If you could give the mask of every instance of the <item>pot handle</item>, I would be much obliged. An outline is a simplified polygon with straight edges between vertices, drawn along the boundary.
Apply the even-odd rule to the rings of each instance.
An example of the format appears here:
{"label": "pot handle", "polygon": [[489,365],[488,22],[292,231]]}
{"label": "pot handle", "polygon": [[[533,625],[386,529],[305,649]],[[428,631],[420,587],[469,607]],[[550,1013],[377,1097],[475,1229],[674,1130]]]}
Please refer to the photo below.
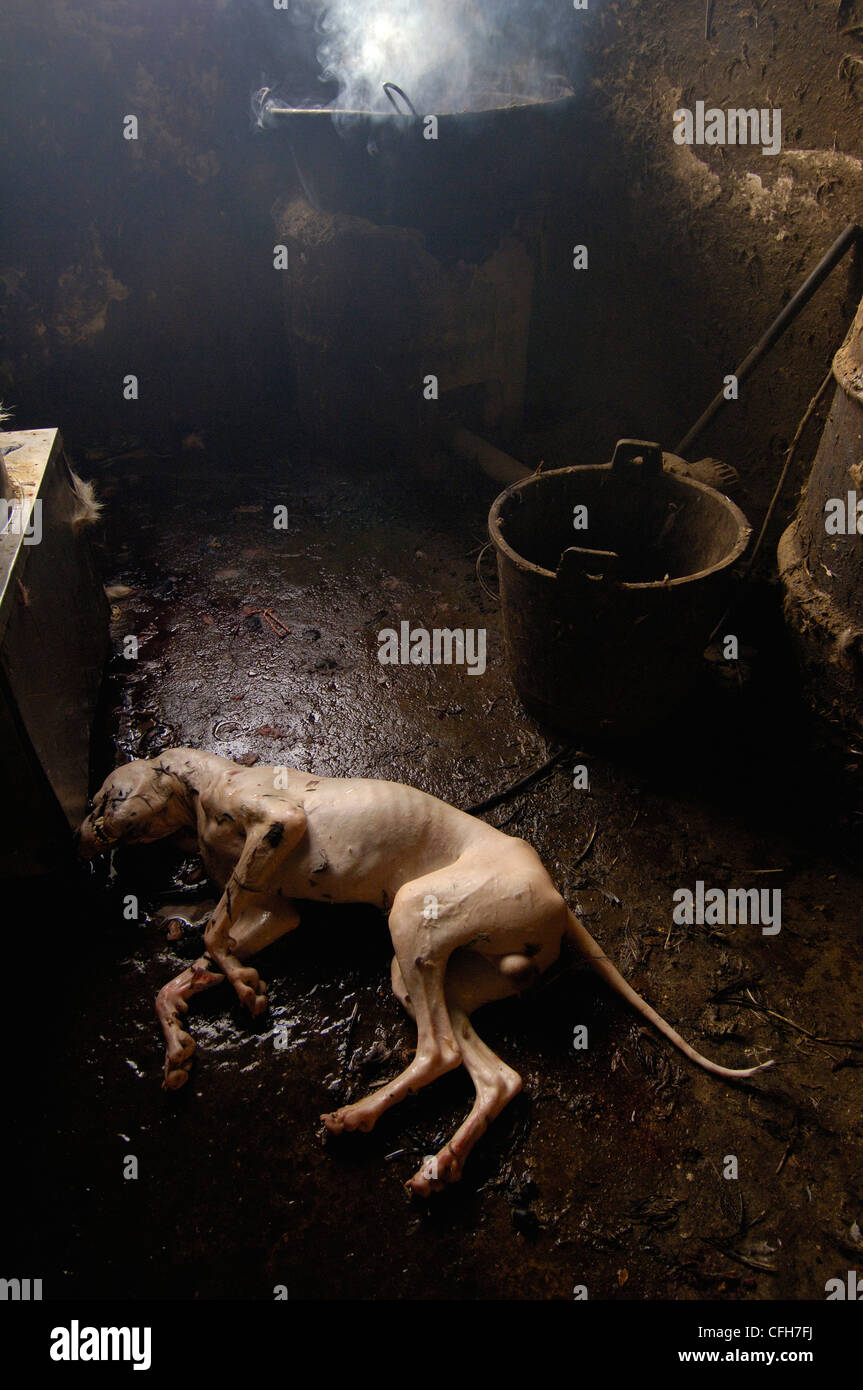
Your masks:
{"label": "pot handle", "polygon": [[612,469],[619,473],[637,465],[642,477],[652,479],[660,476],[663,466],[663,455],[660,444],[641,440],[626,438],[617,441],[612,461]]}
{"label": "pot handle", "polygon": [[556,572],[558,580],[570,587],[606,581],[614,582],[619,564],[620,558],[617,552],[572,546],[562,553]]}
{"label": "pot handle", "polygon": [[419,115],[413,103],[403,89],[394,82],[388,81],[383,83],[383,91],[394,108],[397,114],[401,115],[405,114],[399,108],[398,104],[393,95],[394,92],[401,98],[409,109],[411,114],[415,117]]}

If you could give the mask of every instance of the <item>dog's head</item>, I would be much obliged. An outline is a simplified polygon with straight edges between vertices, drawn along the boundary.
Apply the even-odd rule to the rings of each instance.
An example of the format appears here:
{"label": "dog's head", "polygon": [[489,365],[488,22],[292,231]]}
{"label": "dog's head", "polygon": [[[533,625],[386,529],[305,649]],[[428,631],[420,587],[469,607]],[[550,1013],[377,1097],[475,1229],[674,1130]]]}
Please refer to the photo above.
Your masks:
{"label": "dog's head", "polygon": [[90,811],[76,834],[76,847],[80,857],[89,859],[119,843],[150,843],[194,826],[194,819],[182,783],[160,758],[149,760],[136,760],[120,767],[110,774],[92,800]]}

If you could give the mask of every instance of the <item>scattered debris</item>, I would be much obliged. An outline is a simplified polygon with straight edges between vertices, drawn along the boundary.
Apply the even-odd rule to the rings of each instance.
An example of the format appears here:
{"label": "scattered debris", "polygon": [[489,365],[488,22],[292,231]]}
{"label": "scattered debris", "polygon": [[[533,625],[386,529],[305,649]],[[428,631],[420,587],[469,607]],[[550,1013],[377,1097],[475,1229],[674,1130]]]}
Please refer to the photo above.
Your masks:
{"label": "scattered debris", "polygon": [[573,861],[573,867],[575,867],[585,859],[593,845],[596,835],[598,827],[598,822],[595,822],[589,836],[585,846],[579,854]]}
{"label": "scattered debris", "polygon": [[255,610],[244,610],[244,616],[248,618],[257,617],[261,617],[264,621],[277,636],[282,638],[290,634],[291,630],[276,616],[271,608]]}

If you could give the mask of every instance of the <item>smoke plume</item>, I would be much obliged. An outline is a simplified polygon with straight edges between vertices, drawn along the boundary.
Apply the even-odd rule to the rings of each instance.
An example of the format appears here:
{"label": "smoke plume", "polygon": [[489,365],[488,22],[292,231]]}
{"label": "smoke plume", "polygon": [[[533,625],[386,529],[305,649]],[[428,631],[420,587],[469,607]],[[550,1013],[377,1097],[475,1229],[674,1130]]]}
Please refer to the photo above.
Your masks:
{"label": "smoke plume", "polygon": [[[542,99],[567,91],[567,80],[559,74],[560,52],[578,44],[579,16],[561,0],[326,0],[291,0],[288,13],[282,15],[283,56],[291,61],[287,83],[279,84],[292,103],[345,110],[392,111],[385,89],[387,82],[402,88],[418,112],[435,114]],[[313,53],[317,69],[314,80],[301,95],[292,80],[300,51],[308,73],[308,57]]]}

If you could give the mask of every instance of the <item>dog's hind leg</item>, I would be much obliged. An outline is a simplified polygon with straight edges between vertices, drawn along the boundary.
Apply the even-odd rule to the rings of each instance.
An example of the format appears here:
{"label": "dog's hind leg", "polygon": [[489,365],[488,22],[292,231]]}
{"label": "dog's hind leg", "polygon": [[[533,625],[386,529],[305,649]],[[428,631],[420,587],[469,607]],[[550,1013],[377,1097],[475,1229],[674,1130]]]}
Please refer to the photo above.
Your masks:
{"label": "dog's hind leg", "polygon": [[[181,1018],[188,1010],[189,997],[224,981],[225,975],[212,970],[213,959],[205,954],[162,989],[156,998],[156,1009],[166,1040],[163,1089],[177,1090],[187,1082],[196,1045],[190,1035],[182,1028]],[[237,959],[241,961],[261,950],[294,928],[299,923],[299,913],[292,902],[285,900],[277,912],[262,910],[247,913],[235,922],[232,935]]]}
{"label": "dog's hind leg", "polygon": [[489,1048],[477,1035],[467,1015],[460,1012],[451,1002],[450,1011],[456,1030],[464,1064],[470,1074],[475,1090],[475,1101],[469,1114],[450,1141],[435,1155],[425,1160],[420,1169],[406,1184],[409,1191],[420,1196],[428,1196],[460,1178],[468,1155],[491,1123],[522,1088],[521,1077]]}
{"label": "dog's hind leg", "polygon": [[412,998],[412,1013],[417,1025],[417,1044],[413,1060],[401,1074],[364,1098],[321,1117],[328,1131],[336,1134],[346,1130],[370,1131],[378,1119],[387,1109],[459,1065],[462,1059],[447,1006],[444,987],[444,978],[448,960],[458,940],[459,927],[452,928],[432,917],[423,918],[423,904],[429,896],[444,901],[448,880],[442,875],[430,875],[411,883],[397,894],[390,915],[390,930],[401,975]]}
{"label": "dog's hind leg", "polygon": [[[501,998],[526,985],[557,956],[563,928],[559,921],[562,904],[533,850],[515,848],[508,868],[498,868],[484,851],[462,856],[451,865],[404,884],[396,895],[390,914],[390,931],[400,973],[418,1029],[415,1058],[402,1074],[365,1098],[322,1118],[329,1131],[370,1130],[385,1110],[466,1060],[449,1009],[450,966],[455,967],[454,990],[462,968],[454,965],[461,956],[484,960],[479,989],[468,990],[464,1004],[454,995],[456,1005],[464,1015],[490,999]],[[490,1093],[487,1083],[488,1061],[469,1029],[468,1044],[488,1107]]]}
{"label": "dog's hind leg", "polygon": [[[511,977],[503,973],[490,961],[473,952],[459,950],[451,959],[446,978],[446,995],[463,1062],[474,1084],[475,1100],[469,1114],[450,1141],[437,1154],[426,1159],[420,1169],[406,1184],[409,1191],[420,1196],[428,1196],[460,1178],[468,1155],[493,1121],[522,1088],[521,1077],[479,1038],[470,1021],[469,1014],[483,1005],[512,995],[517,989]],[[410,1013],[411,1003],[395,961],[393,965],[393,988]]]}

